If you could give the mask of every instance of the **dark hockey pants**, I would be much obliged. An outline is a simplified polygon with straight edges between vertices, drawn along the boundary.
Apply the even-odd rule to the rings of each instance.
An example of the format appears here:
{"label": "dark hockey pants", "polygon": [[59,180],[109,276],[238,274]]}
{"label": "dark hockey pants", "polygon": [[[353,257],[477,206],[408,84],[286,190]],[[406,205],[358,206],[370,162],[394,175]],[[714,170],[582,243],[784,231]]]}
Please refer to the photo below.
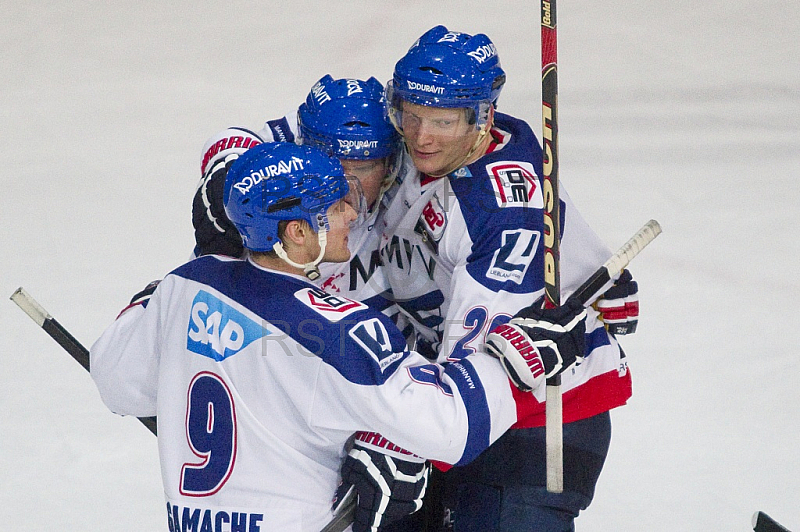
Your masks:
{"label": "dark hockey pants", "polygon": [[563,426],[564,453],[564,493],[552,494],[546,491],[545,448],[545,427],[510,430],[474,461],[466,466],[454,468],[445,473],[435,472],[422,511],[398,523],[380,529],[389,532],[403,531],[454,532],[511,532],[535,530],[539,532],[574,532],[574,520],[590,503],[609,448],[611,429],[610,416],[608,412]]}

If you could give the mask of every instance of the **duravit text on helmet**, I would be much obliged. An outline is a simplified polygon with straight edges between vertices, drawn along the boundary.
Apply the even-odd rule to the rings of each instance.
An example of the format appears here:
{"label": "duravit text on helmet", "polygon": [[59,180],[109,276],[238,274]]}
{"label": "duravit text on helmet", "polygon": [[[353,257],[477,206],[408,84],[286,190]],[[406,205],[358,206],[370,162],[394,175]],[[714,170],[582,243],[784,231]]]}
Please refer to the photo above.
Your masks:
{"label": "duravit text on helmet", "polygon": [[336,139],[338,143],[340,148],[347,149],[352,149],[354,148],[358,150],[368,149],[372,149],[377,148],[378,144],[378,140],[350,140]]}
{"label": "duravit text on helmet", "polygon": [[425,92],[429,92],[437,94],[443,94],[445,89],[442,87],[437,87],[433,85],[424,84],[412,81],[407,81],[409,91],[410,90],[417,90]]}
{"label": "duravit text on helmet", "polygon": [[303,159],[293,155],[289,161],[282,160],[275,164],[270,165],[252,173],[232,186],[244,194],[248,193],[251,187],[259,183],[264,179],[280,175],[303,170]]}

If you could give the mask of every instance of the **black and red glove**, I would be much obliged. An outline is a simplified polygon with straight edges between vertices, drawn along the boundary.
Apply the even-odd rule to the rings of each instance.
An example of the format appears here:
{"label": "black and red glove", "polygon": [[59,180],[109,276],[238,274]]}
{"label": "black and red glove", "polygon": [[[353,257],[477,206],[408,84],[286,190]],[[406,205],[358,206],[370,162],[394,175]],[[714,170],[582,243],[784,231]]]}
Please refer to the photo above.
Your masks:
{"label": "black and red glove", "polygon": [[543,310],[538,303],[523,309],[507,323],[497,327],[487,334],[485,348],[489,354],[499,359],[509,377],[516,387],[523,391],[531,391],[539,387],[545,380],[562,372],[583,359],[585,351],[585,327],[586,309],[576,300],[568,299],[563,306]]}

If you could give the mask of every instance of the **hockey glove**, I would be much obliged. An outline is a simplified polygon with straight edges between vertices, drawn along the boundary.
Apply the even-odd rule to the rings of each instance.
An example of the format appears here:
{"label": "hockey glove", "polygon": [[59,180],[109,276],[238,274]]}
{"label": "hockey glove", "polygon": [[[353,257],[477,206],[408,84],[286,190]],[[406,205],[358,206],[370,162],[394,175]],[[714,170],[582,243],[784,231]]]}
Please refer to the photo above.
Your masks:
{"label": "hockey glove", "polygon": [[633,334],[637,329],[639,311],[638,284],[633,279],[631,274],[626,268],[608,291],[607,291],[595,302],[594,307],[600,314],[600,318],[605,324],[608,331],[615,335]]}
{"label": "hockey glove", "polygon": [[129,306],[134,306],[140,304],[144,307],[146,307],[149,300],[152,295],[160,282],[160,280],[156,280],[151,282],[142,290],[134,295],[130,301]]}
{"label": "hockey glove", "polygon": [[240,234],[225,213],[223,199],[224,185],[227,172],[234,159],[232,158],[231,163],[214,169],[213,173],[203,179],[195,194],[192,210],[192,220],[195,231],[196,251],[197,256],[216,254],[234,257],[241,257],[244,251]]}
{"label": "hockey glove", "polygon": [[429,463],[420,459],[414,462],[412,457],[401,458],[369,448],[357,440],[346,457],[342,467],[342,481],[336,492],[333,508],[335,512],[350,490],[355,489],[358,499],[354,517],[353,532],[377,532],[379,527],[415,512],[421,508],[430,470]]}
{"label": "hockey glove", "polygon": [[586,310],[577,300],[568,300],[563,306],[549,309],[540,309],[538,303],[523,309],[508,322],[495,328],[487,334],[485,348],[488,353],[499,359],[509,377],[516,387],[523,391],[531,391],[539,387],[545,380],[562,372],[577,362],[582,361],[585,348],[585,326]]}
{"label": "hockey glove", "polygon": [[121,310],[117,317],[118,318],[130,309],[140,305],[145,309],[151,297],[161,280],[157,280],[151,282],[142,290],[134,295],[127,306]]}

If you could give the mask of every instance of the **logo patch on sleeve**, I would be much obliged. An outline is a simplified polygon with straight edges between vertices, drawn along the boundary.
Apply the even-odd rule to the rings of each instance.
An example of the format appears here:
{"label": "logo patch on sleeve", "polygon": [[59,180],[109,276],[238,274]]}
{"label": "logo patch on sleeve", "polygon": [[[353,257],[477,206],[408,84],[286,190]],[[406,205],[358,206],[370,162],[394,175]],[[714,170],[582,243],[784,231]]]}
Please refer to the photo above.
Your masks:
{"label": "logo patch on sleeve", "polygon": [[221,361],[237,353],[253,342],[272,333],[262,326],[208,292],[202,290],[195,296],[192,306],[187,335],[187,349],[197,354],[208,357],[216,361]]}
{"label": "logo patch on sleeve", "polygon": [[327,319],[331,322],[337,322],[352,313],[368,308],[368,306],[362,303],[341,296],[329,294],[319,289],[313,288],[305,288],[294,293],[297,299]]}
{"label": "logo patch on sleeve", "polygon": [[378,318],[374,318],[360,323],[348,331],[349,336],[374,358],[378,365],[382,373],[393,363],[403,358],[404,352],[393,352],[389,335],[384,326]]}
{"label": "logo patch on sleeve", "polygon": [[488,164],[486,168],[491,180],[498,206],[502,208],[509,207],[543,208],[543,198],[539,189],[534,169],[531,163],[520,161],[502,161]]}
{"label": "logo patch on sleeve", "polygon": [[540,236],[540,232],[523,229],[507,230],[502,232],[502,246],[495,251],[491,265],[487,271],[486,277],[501,282],[510,281],[521,285],[528,269],[536,253]]}

